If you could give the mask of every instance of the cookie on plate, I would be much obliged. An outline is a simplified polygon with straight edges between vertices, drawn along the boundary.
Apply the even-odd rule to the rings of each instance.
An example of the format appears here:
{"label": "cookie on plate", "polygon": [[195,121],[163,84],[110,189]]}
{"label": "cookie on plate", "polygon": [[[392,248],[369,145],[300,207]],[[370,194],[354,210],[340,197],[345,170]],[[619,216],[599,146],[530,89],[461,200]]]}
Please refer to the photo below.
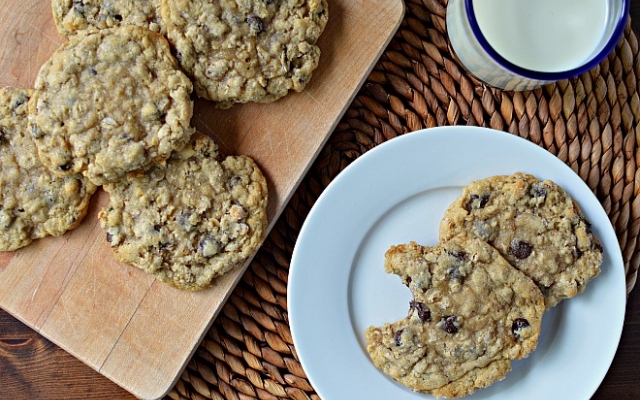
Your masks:
{"label": "cookie on plate", "polygon": [[262,243],[266,230],[267,183],[257,165],[247,156],[230,156],[222,161],[217,160],[217,147],[210,137],[196,133],[189,144],[172,155],[165,165],[153,166],[144,173],[132,174],[121,180],[103,186],[110,196],[109,205],[98,214],[108,241],[114,250],[117,259],[154,275],[159,279],[173,286],[188,290],[198,290],[209,286],[213,278],[223,274],[242,264]]}
{"label": "cookie on plate", "polygon": [[547,308],[553,307],[563,299],[572,297],[584,291],[587,282],[599,274],[603,258],[603,249],[594,235],[590,224],[583,216],[576,202],[557,184],[548,180],[542,181],[529,174],[516,173],[510,176],[496,176],[473,182],[463,189],[462,195],[454,201],[445,213],[440,226],[440,240],[446,240],[459,234],[482,239],[495,247],[509,262],[536,282],[544,294]]}
{"label": "cookie on plate", "polygon": [[52,10],[55,24],[59,33],[64,36],[69,36],[81,31],[89,31],[117,27],[123,25],[133,25],[140,26],[161,34],[165,33],[159,10],[161,0],[52,0]]}
{"label": "cookie on plate", "polygon": [[32,91],[12,88],[2,88],[0,94],[0,251],[11,251],[28,245],[32,240],[48,236],[58,236],[79,225],[86,214],[91,194],[96,190],[95,186],[80,175],[74,175],[59,177],[54,174],[41,163],[37,155],[36,147],[31,138],[27,118],[27,103]]}
{"label": "cookie on plate", "polygon": [[413,243],[390,247],[385,256],[386,272],[398,274],[414,295],[406,318],[380,327],[369,327],[365,333],[368,352],[376,367],[397,381],[413,390],[431,394],[437,397],[457,397],[464,396],[504,378],[511,367],[511,361],[525,357],[536,347],[545,308],[542,294],[533,281],[512,266],[493,248],[481,240],[458,237],[431,247],[426,247]]}
{"label": "cookie on plate", "polygon": [[327,0],[293,0],[248,2],[236,0],[162,0],[161,14],[166,26],[168,38],[177,51],[176,53],[181,65],[192,79],[198,96],[216,102],[222,107],[231,107],[234,103],[257,102],[272,102],[284,96],[291,90],[299,92],[305,88],[318,64],[320,51],[316,43],[328,22]]}
{"label": "cookie on plate", "polygon": [[116,180],[131,171],[143,169],[150,165],[167,159],[172,151],[185,145],[194,131],[190,124],[193,111],[192,84],[187,76],[180,71],[176,61],[170,53],[169,45],[164,37],[147,29],[135,26],[126,26],[72,36],[68,42],[62,45],[40,69],[35,86],[37,90],[29,102],[30,121],[40,157],[44,164],[59,175],[82,173],[97,185]]}

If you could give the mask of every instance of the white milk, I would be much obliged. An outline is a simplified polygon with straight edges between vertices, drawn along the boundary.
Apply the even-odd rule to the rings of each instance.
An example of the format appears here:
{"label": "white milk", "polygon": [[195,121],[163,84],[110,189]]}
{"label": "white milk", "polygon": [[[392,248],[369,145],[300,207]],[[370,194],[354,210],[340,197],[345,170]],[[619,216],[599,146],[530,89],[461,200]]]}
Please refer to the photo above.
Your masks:
{"label": "white milk", "polygon": [[589,59],[603,37],[608,10],[607,1],[603,0],[474,0],[473,4],[479,26],[486,39],[500,55],[515,65],[531,70],[546,72],[557,72],[573,69]]}

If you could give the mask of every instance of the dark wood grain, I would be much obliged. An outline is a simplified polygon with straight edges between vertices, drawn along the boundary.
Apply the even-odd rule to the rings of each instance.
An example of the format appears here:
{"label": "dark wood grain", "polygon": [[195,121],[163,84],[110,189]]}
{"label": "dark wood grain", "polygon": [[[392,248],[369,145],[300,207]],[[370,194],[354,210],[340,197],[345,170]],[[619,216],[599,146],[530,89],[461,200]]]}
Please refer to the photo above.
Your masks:
{"label": "dark wood grain", "polygon": [[8,314],[4,310],[0,310],[0,399],[135,399],[131,395],[112,382],[67,353]]}
{"label": "dark wood grain", "polygon": [[620,343],[614,360],[606,376],[601,385],[592,399],[596,400],[621,399],[640,399],[640,375],[637,367],[640,356],[640,290],[636,287],[629,296],[628,300],[624,327]]}
{"label": "dark wood grain", "polygon": [[[0,309],[0,398],[5,399],[135,399],[131,395]],[[623,399],[640,399],[640,374],[637,366],[640,359],[640,289],[636,288],[629,296],[625,324],[620,344],[614,360],[604,380],[593,398],[594,400]],[[631,0],[632,28],[640,35],[640,0]]]}

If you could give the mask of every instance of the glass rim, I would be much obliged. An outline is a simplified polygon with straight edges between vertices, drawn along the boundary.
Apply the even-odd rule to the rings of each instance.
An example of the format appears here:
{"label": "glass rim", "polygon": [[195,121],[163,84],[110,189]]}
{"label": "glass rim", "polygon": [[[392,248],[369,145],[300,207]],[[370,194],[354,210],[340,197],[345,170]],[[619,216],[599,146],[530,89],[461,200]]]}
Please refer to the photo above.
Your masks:
{"label": "glass rim", "polygon": [[556,72],[545,72],[532,70],[515,65],[500,55],[489,43],[482,32],[477,21],[473,4],[473,0],[465,0],[465,6],[467,13],[467,18],[473,33],[485,52],[495,61],[504,68],[515,74],[531,79],[543,81],[554,81],[572,78],[590,70],[596,66],[601,62],[612,52],[622,36],[625,28],[628,17],[630,5],[630,0],[622,0],[623,6],[618,16],[615,28],[609,40],[601,50],[587,62],[580,66],[572,69]]}

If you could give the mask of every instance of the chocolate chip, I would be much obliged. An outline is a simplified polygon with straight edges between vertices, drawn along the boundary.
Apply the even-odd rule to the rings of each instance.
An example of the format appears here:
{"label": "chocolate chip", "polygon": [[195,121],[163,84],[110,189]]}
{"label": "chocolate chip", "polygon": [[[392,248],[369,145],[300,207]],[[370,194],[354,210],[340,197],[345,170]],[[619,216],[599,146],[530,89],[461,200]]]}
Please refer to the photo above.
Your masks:
{"label": "chocolate chip", "polygon": [[260,17],[256,16],[250,16],[246,18],[246,22],[249,23],[250,27],[254,30],[255,30],[259,33],[264,32],[264,22]]}
{"label": "chocolate chip", "polygon": [[177,62],[182,62],[182,56],[181,52],[176,49],[173,47],[171,47],[170,52],[171,50],[171,54],[179,61]]}
{"label": "chocolate chip", "polygon": [[70,170],[72,166],[71,162],[68,162],[68,163],[61,165],[58,166],[58,168],[62,171],[66,171]]}
{"label": "chocolate chip", "polygon": [[532,187],[531,192],[533,196],[539,198],[546,199],[547,193],[547,188],[544,184],[543,182],[538,182],[532,185]]}
{"label": "chocolate chip", "polygon": [[440,322],[440,327],[446,332],[450,334],[454,334],[458,332],[459,331],[459,327],[457,323],[457,317],[455,316],[445,316]]}
{"label": "chocolate chip", "polygon": [[118,14],[115,14],[114,17],[115,20],[119,22],[122,22],[123,18],[122,15]]}
{"label": "chocolate chip", "polygon": [[461,280],[464,276],[461,271],[459,265],[452,265],[447,271],[448,277],[453,280]]}
{"label": "chocolate chip", "polygon": [[21,105],[25,104],[28,100],[26,96],[24,95],[20,95],[13,104],[12,107],[15,113],[17,110]]}
{"label": "chocolate chip", "polygon": [[72,4],[72,8],[75,13],[82,15],[84,15],[84,2],[81,0],[74,0]]}
{"label": "chocolate chip", "polygon": [[590,222],[585,219],[582,219],[583,224],[584,222],[585,227],[585,231],[587,234],[591,234],[592,232],[592,228]]}
{"label": "chocolate chip", "polygon": [[394,341],[396,346],[400,346],[402,345],[401,338],[401,334],[403,333],[404,329],[399,329],[401,330],[397,330],[394,334]]}
{"label": "chocolate chip", "polygon": [[177,223],[183,226],[190,226],[190,224],[188,220],[189,219],[189,215],[187,214],[179,214],[176,218]]}
{"label": "chocolate chip", "polygon": [[96,67],[90,66],[89,69],[89,73],[90,71],[91,75],[96,76],[98,75],[98,73],[96,69],[94,68]]}
{"label": "chocolate chip", "polygon": [[416,309],[417,313],[417,314],[421,321],[426,322],[430,321],[431,319],[431,313],[429,309],[422,303],[420,302],[416,302],[415,300],[411,300],[409,304],[410,304],[410,312]]}
{"label": "chocolate chip", "polygon": [[113,235],[107,232],[106,234],[106,238],[107,242],[111,243],[112,239],[113,239]]}
{"label": "chocolate chip", "polygon": [[176,220],[180,225],[186,228],[191,228],[192,226],[191,222],[190,221],[191,213],[185,212],[187,213],[182,213],[177,215]]}
{"label": "chocolate chip", "polygon": [[519,338],[522,331],[522,330],[527,328],[531,325],[530,324],[526,319],[522,318],[518,318],[513,321],[511,330],[514,335],[515,336]]}
{"label": "chocolate chip", "polygon": [[[301,75],[297,77],[296,78],[301,85],[306,85],[306,81],[307,82],[304,76]],[[301,68],[296,68],[291,70],[294,74],[295,75],[295,71],[296,71]]]}
{"label": "chocolate chip", "polygon": [[154,231],[159,232],[161,230],[161,226],[157,224],[153,226]]}
{"label": "chocolate chip", "polygon": [[489,200],[489,195],[483,195],[482,197],[481,195],[480,201],[479,208],[484,208],[488,202]]}
{"label": "chocolate chip", "polygon": [[574,246],[573,251],[572,249],[572,253],[574,257],[574,258],[579,259],[584,255],[584,252],[580,250],[580,249]]}
{"label": "chocolate chip", "polygon": [[458,251],[454,250],[455,251],[448,251],[448,254],[455,258],[456,260],[460,261],[464,261],[466,260],[468,255],[466,252],[462,251]]}
{"label": "chocolate chip", "polygon": [[547,286],[543,284],[539,283],[538,282],[538,286],[541,291],[545,296],[549,294],[551,290],[551,285]]}
{"label": "chocolate chip", "polygon": [[229,185],[232,187],[234,187],[241,183],[241,178],[237,176],[233,176],[229,181]]}
{"label": "chocolate chip", "polygon": [[485,194],[481,196],[476,194],[471,194],[473,195],[470,195],[465,205],[465,209],[470,212],[473,209],[480,209],[485,207],[488,202],[490,198],[490,196],[486,194]]}
{"label": "chocolate chip", "polygon": [[448,268],[447,273],[450,279],[458,280],[464,277],[466,275],[460,271],[461,265],[457,262],[463,262],[467,260],[468,256],[466,252],[458,250],[452,250],[446,252],[457,261],[453,265]]}
{"label": "chocolate chip", "polygon": [[216,238],[210,235],[207,235],[200,240],[198,244],[198,253],[205,257],[211,257],[220,252],[222,245]]}
{"label": "chocolate chip", "polygon": [[472,208],[473,202],[479,198],[479,196],[474,194],[470,195],[465,204],[465,209],[470,212]]}
{"label": "chocolate chip", "polygon": [[513,240],[510,245],[510,248],[508,249],[508,253],[518,259],[521,260],[525,259],[530,256],[533,249],[532,245],[524,241],[520,240]]}
{"label": "chocolate chip", "polygon": [[30,128],[31,132],[33,138],[39,138],[43,136],[43,134],[41,130],[39,129],[38,128],[36,124],[30,124]]}
{"label": "chocolate chip", "polygon": [[408,288],[411,282],[412,282],[412,278],[409,276],[407,276],[403,283],[404,283]]}

